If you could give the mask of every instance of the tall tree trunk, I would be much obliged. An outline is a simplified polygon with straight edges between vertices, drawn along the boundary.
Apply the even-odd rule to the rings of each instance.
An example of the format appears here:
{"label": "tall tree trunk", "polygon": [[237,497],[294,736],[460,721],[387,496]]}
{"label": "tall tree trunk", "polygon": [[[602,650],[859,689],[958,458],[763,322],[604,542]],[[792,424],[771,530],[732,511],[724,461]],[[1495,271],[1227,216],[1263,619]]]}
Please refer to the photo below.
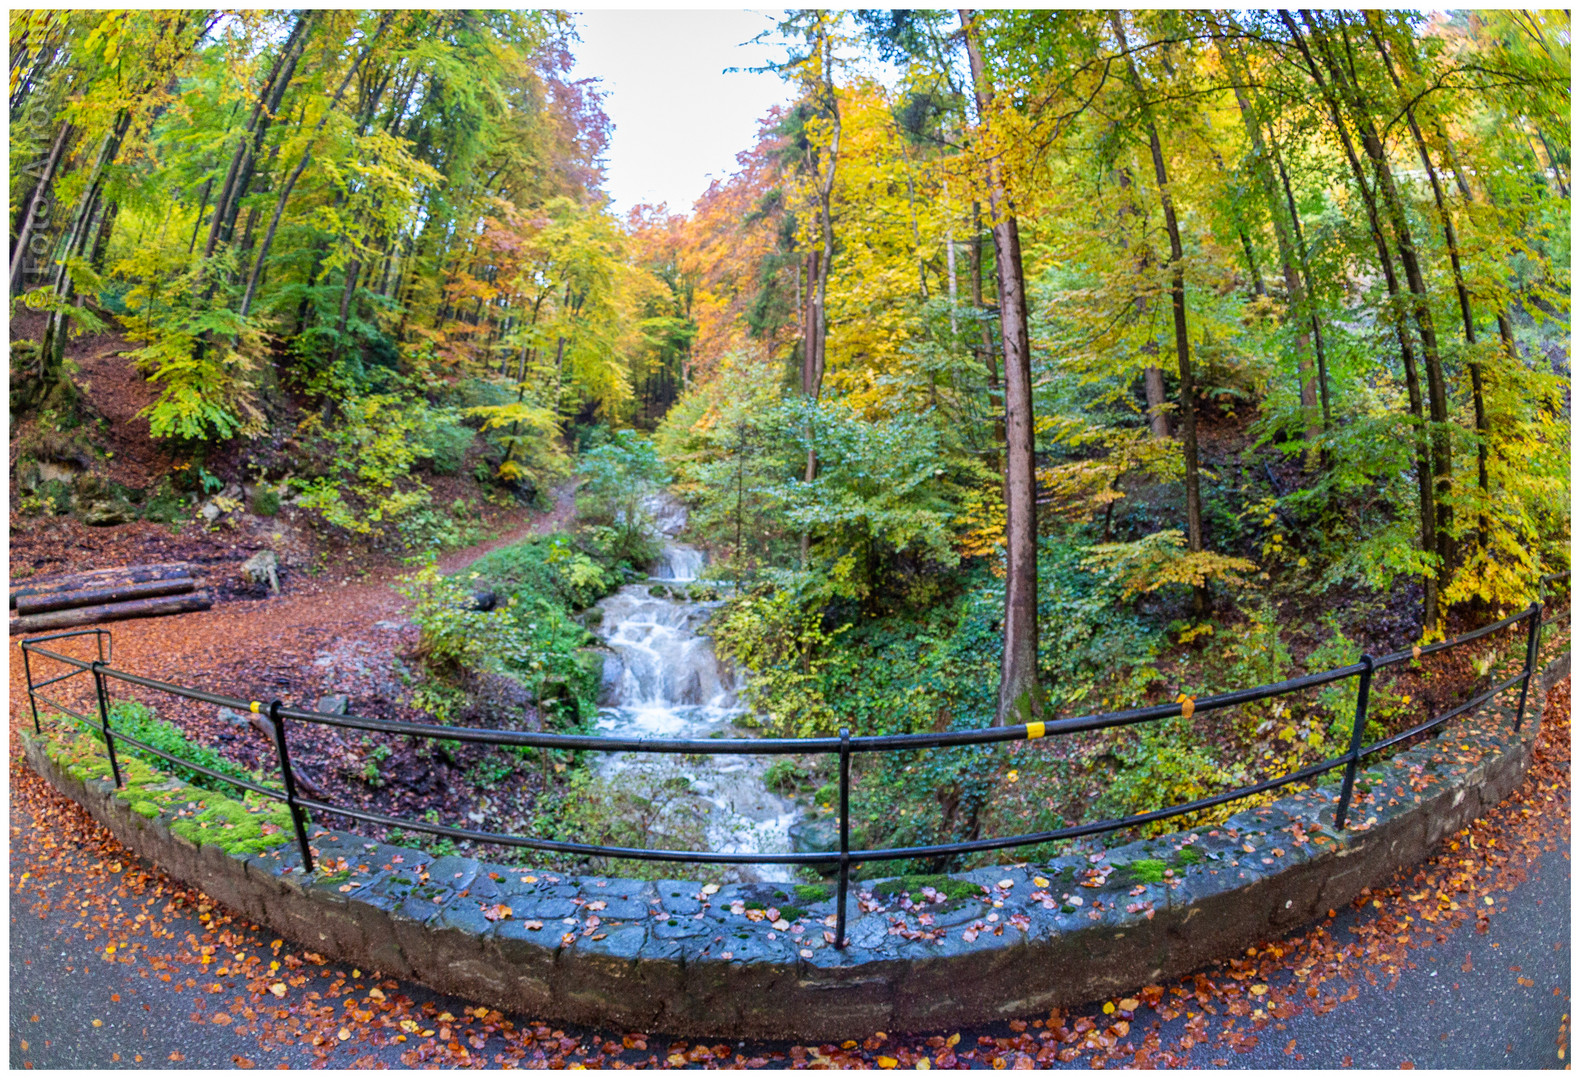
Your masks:
{"label": "tall tree trunk", "polygon": [[97,273],[103,274],[108,246],[119,211],[119,202],[112,201],[103,209],[96,237],[90,249],[89,265]]}
{"label": "tall tree trunk", "polygon": [[[281,188],[272,217],[252,266],[238,314],[243,318],[249,314],[264,263],[267,258],[287,200],[294,186],[308,165],[312,154],[312,139],[295,167]],[[347,72],[314,130],[314,140],[323,129],[359,68],[393,18],[393,12],[386,12],[360,53]]]}
{"label": "tall tree trunk", "polygon": [[[1148,359],[1143,368],[1143,385],[1150,431],[1154,438],[1167,439],[1173,436],[1163,372],[1157,361],[1159,345],[1151,333],[1139,350]],[[1122,165],[1116,171],[1117,186],[1126,193],[1126,198],[1118,212],[1121,226],[1119,240],[1122,250],[1129,251],[1131,242],[1126,223],[1127,218],[1142,216],[1135,199],[1130,169]],[[1138,245],[1138,253],[1134,261],[1138,282],[1144,281],[1151,275],[1152,255],[1145,241]],[[1147,322],[1149,303],[1146,292],[1139,287],[1133,303],[1133,316],[1139,325]]]}
{"label": "tall tree trunk", "polygon": [[[62,255],[53,275],[52,289],[56,297],[63,302],[71,293],[70,259],[80,252],[85,243],[89,225],[98,206],[103,183],[103,171],[115,157],[134,117],[129,109],[122,109],[112,129],[105,134],[79,200],[79,204],[63,238]],[[48,316],[40,346],[39,374],[47,380],[52,372],[58,371],[64,359],[64,346],[69,324],[69,314],[64,310],[54,310]]]}
{"label": "tall tree trunk", "polygon": [[29,246],[40,209],[47,202],[60,161],[76,129],[71,123],[62,123],[41,171],[37,174],[35,185],[27,199],[18,227],[12,250],[10,270],[10,288],[13,293],[19,292],[22,284],[22,270],[33,265],[29,252]]}
{"label": "tall tree trunk", "polygon": [[[1428,402],[1433,428],[1431,435],[1435,481],[1437,532],[1436,548],[1441,564],[1441,574],[1447,574],[1453,553],[1451,492],[1452,462],[1446,386],[1431,307],[1411,228],[1384,147],[1360,88],[1348,78],[1333,43],[1309,10],[1301,14],[1319,47],[1336,89],[1348,102],[1365,151],[1373,167],[1379,195],[1390,222],[1405,275],[1421,342],[1429,395]],[[1346,24],[1340,15],[1342,34]]]}
{"label": "tall tree trunk", "polygon": [[[995,155],[986,164],[999,291],[1000,326],[1005,367],[1005,424],[1006,579],[1003,651],[996,723],[1002,725],[1031,722],[1043,713],[1043,699],[1038,670],[1036,484],[1031,370],[1024,278],[1017,220],[1007,187],[1002,162]],[[994,91],[983,58],[972,12],[959,10],[972,75],[980,129],[985,134],[990,118]]]}
{"label": "tall tree trunk", "polygon": [[[1180,383],[1181,431],[1186,470],[1185,477],[1188,549],[1193,552],[1204,551],[1195,403],[1195,385],[1189,346],[1184,280],[1184,254],[1166,166],[1156,125],[1140,76],[1129,54],[1129,47],[1120,13],[1111,12],[1111,25],[1127,58],[1129,77],[1148,133],[1150,150],[1165,223],[1171,246],[1171,300]],[[1194,587],[1194,610],[1198,616],[1206,614],[1209,599],[1206,585]]]}
{"label": "tall tree trunk", "polygon": [[[811,404],[818,401],[826,365],[827,319],[827,284],[833,258],[832,196],[842,134],[840,113],[832,79],[830,44],[824,39],[819,46],[825,51],[823,84],[833,122],[832,137],[818,185],[818,208],[821,242],[816,261],[809,263],[808,298],[809,309],[803,357],[803,392]],[[809,484],[817,477],[818,463],[810,419],[806,429],[807,451],[803,480]],[[804,529],[799,540],[801,566],[805,569],[810,562],[810,532]]]}
{"label": "tall tree trunk", "polygon": [[298,15],[292,29],[259,93],[245,127],[239,138],[215,205],[205,246],[204,258],[212,257],[218,244],[230,241],[241,200],[246,196],[254,172],[253,164],[280,106],[287,87],[293,77],[297,61],[305,47],[310,27],[317,12],[305,11]]}
{"label": "tall tree trunk", "polygon": [[[1280,16],[1304,58],[1309,72],[1322,95],[1368,215],[1369,228],[1389,295],[1396,306],[1392,320],[1405,371],[1413,425],[1415,433],[1421,538],[1421,550],[1432,557],[1437,558],[1437,527],[1432,480],[1432,468],[1421,389],[1414,351],[1409,342],[1401,313],[1396,309],[1402,293],[1375,198],[1342,116],[1339,100],[1324,78],[1302,34],[1288,13],[1281,11]],[[1444,568],[1441,563],[1424,577],[1423,626],[1424,633],[1436,627],[1440,620],[1439,592]]]}
{"label": "tall tree trunk", "polygon": [[1312,361],[1306,354],[1316,328],[1315,310],[1310,305],[1297,264],[1296,248],[1262,137],[1262,121],[1246,94],[1244,69],[1221,35],[1215,37],[1215,44],[1229,74],[1241,117],[1252,151],[1253,171],[1257,178],[1274,230],[1293,319],[1308,319],[1310,329],[1299,334],[1297,342],[1299,391],[1303,409],[1308,412],[1307,440],[1315,443],[1320,432],[1314,416],[1318,408],[1321,395],[1322,431],[1330,425],[1329,404],[1322,370],[1316,382],[1312,376]]}
{"label": "tall tree trunk", "polygon": [[[1487,509],[1489,505],[1488,453],[1489,433],[1485,406],[1482,364],[1476,347],[1477,341],[1469,294],[1461,264],[1458,237],[1444,197],[1442,186],[1412,104],[1402,100],[1409,128],[1432,190],[1450,262],[1467,346],[1467,365],[1471,380],[1477,443],[1478,483],[1482,504],[1479,514],[1479,544],[1487,543]],[[1369,34],[1397,91],[1404,97],[1403,87],[1377,25],[1377,12],[1368,12],[1365,16]]]}
{"label": "tall tree trunk", "polygon": [[1005,407],[997,360],[988,323],[984,315],[987,306],[985,301],[982,270],[983,252],[980,204],[974,200],[972,206],[973,233],[970,248],[972,260],[972,305],[978,333],[976,349],[985,368],[990,412],[992,419],[992,449],[987,461],[991,469],[1001,471],[1001,452],[1005,442]]}

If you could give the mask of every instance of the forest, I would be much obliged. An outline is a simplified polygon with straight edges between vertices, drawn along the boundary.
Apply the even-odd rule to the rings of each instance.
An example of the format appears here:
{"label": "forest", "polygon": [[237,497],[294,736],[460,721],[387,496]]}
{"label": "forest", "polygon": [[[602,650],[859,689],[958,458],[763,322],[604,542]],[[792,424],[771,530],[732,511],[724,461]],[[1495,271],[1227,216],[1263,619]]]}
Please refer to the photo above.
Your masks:
{"label": "forest", "polygon": [[[304,521],[319,543],[406,574],[421,679],[402,707],[447,722],[482,715],[490,676],[517,680],[546,724],[590,731],[599,693],[595,603],[647,575],[660,546],[647,518],[661,493],[687,507],[686,541],[705,551],[713,648],[744,677],[742,728],[781,736],[957,730],[1180,700],[1352,662],[1363,649],[1410,648],[1525,608],[1543,575],[1570,567],[1570,14],[1560,11],[790,11],[773,32],[787,100],[693,206],[610,211],[602,164],[611,130],[598,85],[571,77],[576,22],[563,11],[12,11],[10,16],[12,540],[57,518],[202,529],[193,512],[223,488],[247,493],[235,512]],[[990,753],[931,750],[863,762],[852,819],[871,846],[943,842],[1149,809],[1326,759],[1349,738],[1351,690],[1340,684],[1295,700]],[[569,752],[491,762],[440,748],[482,791],[521,778],[511,813],[568,837],[633,843],[634,797]],[[83,388],[82,350],[109,339],[145,400],[131,421],[152,450],[138,484],[116,479],[107,430]],[[546,511],[573,490],[576,513],[555,532],[495,553],[471,569],[510,603],[466,611],[471,578],[441,575],[434,557],[479,539],[486,520]],[[1508,657],[1491,651],[1468,666],[1422,664],[1373,689],[1379,731],[1443,705]],[[829,761],[785,759],[766,779],[827,813]],[[347,774],[386,800],[378,747]]]}

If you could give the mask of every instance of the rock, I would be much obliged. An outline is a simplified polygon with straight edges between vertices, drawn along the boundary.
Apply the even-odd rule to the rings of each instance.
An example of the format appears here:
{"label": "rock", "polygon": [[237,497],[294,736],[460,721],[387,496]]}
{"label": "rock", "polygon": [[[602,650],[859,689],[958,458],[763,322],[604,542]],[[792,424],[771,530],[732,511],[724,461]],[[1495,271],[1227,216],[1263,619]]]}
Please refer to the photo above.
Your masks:
{"label": "rock", "polygon": [[237,712],[231,709],[222,707],[218,711],[218,720],[239,727],[247,727],[251,723],[248,715]]}
{"label": "rock", "polygon": [[212,500],[203,505],[200,509],[200,513],[206,524],[213,524],[223,513],[219,506]]}
{"label": "rock", "polygon": [[90,503],[81,510],[80,517],[85,525],[102,527],[122,524],[136,519],[136,510],[128,503],[105,500]]}
{"label": "rock", "polygon": [[72,484],[82,470],[73,463],[63,463],[45,460],[40,460],[37,464],[37,474],[38,482],[43,483],[54,481]]}
{"label": "rock", "polygon": [[[790,827],[788,833],[792,851],[796,853],[838,851],[840,842],[838,821],[834,816],[799,821]],[[812,864],[812,869],[820,874],[826,875],[838,872],[838,862]]]}
{"label": "rock", "polygon": [[333,693],[319,697],[315,704],[314,711],[330,715],[346,715],[349,711],[349,696],[339,693]]}
{"label": "rock", "polygon": [[498,600],[496,593],[491,590],[478,590],[470,593],[467,609],[485,612],[494,611]]}
{"label": "rock", "polygon": [[270,549],[262,549],[242,564],[241,571],[244,579],[255,584],[268,584],[272,592],[278,593],[280,589],[278,579],[278,561],[275,553]]}

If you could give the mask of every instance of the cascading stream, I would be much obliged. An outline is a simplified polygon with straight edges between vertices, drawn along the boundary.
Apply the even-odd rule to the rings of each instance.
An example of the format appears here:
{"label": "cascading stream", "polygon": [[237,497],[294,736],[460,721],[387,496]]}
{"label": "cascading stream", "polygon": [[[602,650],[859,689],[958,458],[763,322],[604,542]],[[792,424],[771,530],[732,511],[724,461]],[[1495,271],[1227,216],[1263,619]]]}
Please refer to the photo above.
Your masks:
{"label": "cascading stream", "polygon": [[[707,558],[701,550],[671,540],[687,522],[684,507],[663,497],[648,508],[665,543],[648,583],[627,585],[602,602],[601,635],[612,653],[605,660],[598,727],[601,733],[630,737],[702,739],[743,735],[732,723],[746,712],[738,703],[736,675],[719,662],[702,629],[721,602],[676,598],[671,587],[695,582]],[[596,768],[602,777],[611,778],[640,769],[671,768],[688,783],[696,800],[685,813],[706,810],[705,829],[710,849],[723,852],[790,850],[788,831],[802,815],[794,802],[767,789],[762,776],[772,760],[752,755],[710,755],[689,759],[623,753],[604,755]],[[792,866],[744,866],[731,869],[738,880],[794,881]]]}

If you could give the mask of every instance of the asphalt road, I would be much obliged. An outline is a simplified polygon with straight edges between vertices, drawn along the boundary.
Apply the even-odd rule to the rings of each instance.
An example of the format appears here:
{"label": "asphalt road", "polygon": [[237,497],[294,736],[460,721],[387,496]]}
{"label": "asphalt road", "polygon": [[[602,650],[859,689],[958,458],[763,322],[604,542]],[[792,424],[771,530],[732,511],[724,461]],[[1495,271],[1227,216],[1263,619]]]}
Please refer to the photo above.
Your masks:
{"label": "asphalt road", "polygon": [[[1567,837],[1559,850],[1542,854],[1523,881],[1502,895],[1488,934],[1477,934],[1468,920],[1436,946],[1414,950],[1395,987],[1359,981],[1357,996],[1321,1015],[1308,1011],[1260,1031],[1255,1047],[1236,1053],[1200,1045],[1188,1060],[1195,1067],[1276,1068],[1398,1067],[1406,1061],[1419,1068],[1562,1068],[1556,1047],[1569,1010],[1570,918],[1569,850]],[[105,961],[102,940],[86,941],[81,899],[68,879],[51,884],[47,908],[15,892],[17,870],[14,865],[10,918],[10,1043],[13,1068],[226,1068],[243,1059],[267,1067],[385,1063],[397,1067],[412,1044],[367,1045],[355,1039],[333,1046],[326,1061],[306,1040],[291,1041],[195,1019],[195,1010],[214,1009],[202,986],[188,987],[182,970],[168,983],[157,980],[146,964]],[[404,982],[399,990],[419,1005],[460,1014],[469,1003]],[[1343,943],[1371,912],[1347,907],[1331,924],[1332,937]],[[206,931],[195,917],[162,915],[163,925],[180,939]],[[13,850],[26,847],[26,832],[38,827],[28,812],[12,808]],[[575,1045],[567,1059],[617,1033],[563,1029]],[[1184,1015],[1163,1024],[1158,1034],[1166,1049],[1187,1031]],[[336,997],[331,976],[314,975],[292,998],[314,991]],[[787,1044],[745,1044],[737,1052],[773,1058],[789,1049]],[[1009,1035],[1004,1024],[961,1032],[968,1047],[978,1035]],[[268,951],[267,933],[253,933],[238,947]],[[648,1052],[627,1051],[620,1056],[632,1064],[653,1060]],[[653,1049],[662,1061],[668,1043],[654,1038]]]}

